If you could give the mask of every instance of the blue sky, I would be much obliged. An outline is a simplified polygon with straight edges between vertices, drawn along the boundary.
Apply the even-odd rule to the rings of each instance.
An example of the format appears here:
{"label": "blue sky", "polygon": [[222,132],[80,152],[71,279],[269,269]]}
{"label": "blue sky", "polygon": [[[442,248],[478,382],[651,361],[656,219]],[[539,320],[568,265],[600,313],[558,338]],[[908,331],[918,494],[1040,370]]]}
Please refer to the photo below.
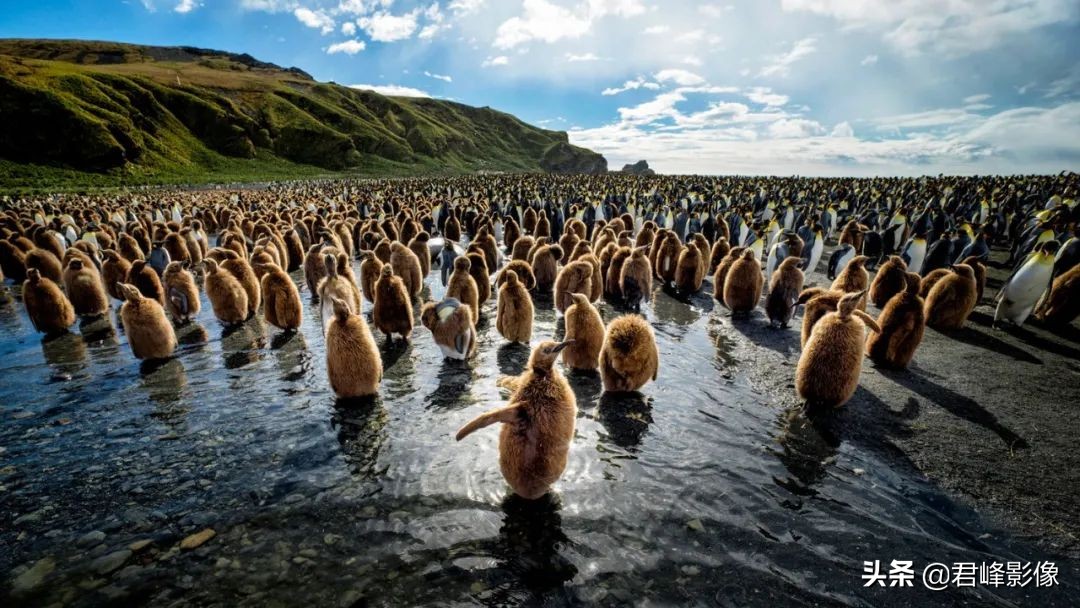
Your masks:
{"label": "blue sky", "polygon": [[433,96],[506,110],[533,124],[570,132],[571,141],[604,153],[613,167],[644,158],[660,172],[834,175],[1054,172],[1080,169],[1080,3],[1076,0],[761,0],[757,2],[628,0],[114,0],[91,2],[2,0],[0,37],[81,38],[164,45],[191,45],[248,53],[259,59],[302,68],[320,80],[377,88],[383,92]]}

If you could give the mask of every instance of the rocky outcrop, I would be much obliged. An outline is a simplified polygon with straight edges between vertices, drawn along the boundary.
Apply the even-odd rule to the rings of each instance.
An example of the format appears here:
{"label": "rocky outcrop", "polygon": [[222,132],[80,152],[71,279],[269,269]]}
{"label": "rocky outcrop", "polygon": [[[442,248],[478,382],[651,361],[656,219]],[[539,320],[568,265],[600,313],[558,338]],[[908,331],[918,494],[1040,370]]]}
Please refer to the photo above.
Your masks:
{"label": "rocky outcrop", "polygon": [[646,176],[650,176],[655,175],[655,171],[651,169],[646,160],[641,160],[636,163],[624,165],[621,172],[635,175]]}
{"label": "rocky outcrop", "polygon": [[602,155],[586,149],[574,146],[566,142],[558,142],[549,147],[545,152],[540,162],[541,168],[545,171],[552,173],[595,174],[602,174],[607,172],[607,161]]}

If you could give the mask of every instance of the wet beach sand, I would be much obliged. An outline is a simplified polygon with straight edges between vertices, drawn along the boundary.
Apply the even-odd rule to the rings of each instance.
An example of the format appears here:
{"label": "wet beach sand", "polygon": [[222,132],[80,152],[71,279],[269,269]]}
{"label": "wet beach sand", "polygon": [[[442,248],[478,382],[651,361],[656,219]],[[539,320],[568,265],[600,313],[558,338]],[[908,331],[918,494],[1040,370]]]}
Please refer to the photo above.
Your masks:
{"label": "wet beach sand", "polygon": [[[418,322],[411,345],[380,343],[386,374],[377,400],[336,402],[327,382],[319,313],[304,288],[305,320],[300,333],[284,334],[256,318],[235,329],[223,329],[205,303],[197,321],[180,329],[178,357],[163,363],[141,364],[132,357],[116,316],[82,327],[80,332],[44,343],[32,330],[15,285],[0,288],[0,538],[3,605],[293,606],[675,604],[904,606],[937,602],[949,604],[1071,606],[1078,595],[1079,468],[1072,438],[1080,423],[1080,341],[1075,325],[1058,337],[1037,326],[993,331],[990,301],[1008,271],[991,267],[985,298],[964,330],[947,335],[928,329],[909,372],[879,371],[867,360],[856,396],[838,412],[808,418],[793,390],[793,374],[799,351],[799,328],[770,329],[761,310],[738,321],[711,300],[711,284],[689,298],[657,288],[644,314],[653,323],[661,353],[660,379],[634,395],[603,395],[597,375],[571,375],[580,415],[568,467],[553,496],[531,503],[509,497],[497,465],[497,432],[488,429],[457,445],[452,435],[460,425],[507,397],[495,384],[499,376],[521,372],[529,349],[506,344],[494,329],[494,300],[483,306],[478,356],[470,365],[446,361]],[[914,559],[917,574],[928,562],[1054,561],[1060,571],[1057,587],[894,589],[862,587],[863,560]],[[564,330],[549,297],[537,297],[534,343]],[[444,291],[434,270],[423,295],[438,300]],[[624,312],[602,301],[605,322]],[[806,284],[829,282],[818,272]]]}

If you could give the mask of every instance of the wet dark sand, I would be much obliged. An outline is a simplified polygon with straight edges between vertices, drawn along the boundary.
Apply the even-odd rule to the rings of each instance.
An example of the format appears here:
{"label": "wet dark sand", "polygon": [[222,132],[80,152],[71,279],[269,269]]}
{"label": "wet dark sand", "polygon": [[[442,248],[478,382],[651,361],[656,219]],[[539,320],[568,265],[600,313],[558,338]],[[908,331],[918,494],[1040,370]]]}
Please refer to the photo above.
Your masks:
{"label": "wet dark sand", "polygon": [[[1080,426],[1080,330],[1075,324],[1050,330],[1032,316],[1021,329],[1006,322],[998,329],[993,329],[994,297],[1011,271],[1004,266],[1006,252],[994,251],[983,298],[963,329],[949,333],[928,328],[908,371],[879,369],[866,358],[858,390],[847,406],[817,418],[817,429],[825,442],[852,442],[895,456],[897,465],[914,469],[1016,532],[1064,555],[1080,556],[1080,451],[1075,447]],[[798,407],[799,400],[794,391],[793,374],[799,355],[799,315],[788,332],[769,328],[763,310],[758,309],[750,320],[732,319],[727,313],[723,320],[742,336],[734,357],[756,387],[772,396],[771,407]],[[806,286],[830,284],[824,273],[828,250],[817,272],[806,279]],[[880,311],[868,303],[868,312],[877,317]]]}

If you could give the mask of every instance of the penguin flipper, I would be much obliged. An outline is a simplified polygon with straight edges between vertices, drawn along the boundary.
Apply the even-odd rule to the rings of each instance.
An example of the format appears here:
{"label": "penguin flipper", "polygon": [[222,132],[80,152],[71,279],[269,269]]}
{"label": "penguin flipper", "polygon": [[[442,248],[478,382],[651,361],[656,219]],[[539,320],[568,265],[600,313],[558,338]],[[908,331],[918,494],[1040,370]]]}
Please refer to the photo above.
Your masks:
{"label": "penguin flipper", "polygon": [[489,411],[475,418],[460,429],[456,435],[456,440],[459,441],[478,430],[499,422],[510,424],[517,421],[520,416],[521,404],[515,402],[507,406]]}

